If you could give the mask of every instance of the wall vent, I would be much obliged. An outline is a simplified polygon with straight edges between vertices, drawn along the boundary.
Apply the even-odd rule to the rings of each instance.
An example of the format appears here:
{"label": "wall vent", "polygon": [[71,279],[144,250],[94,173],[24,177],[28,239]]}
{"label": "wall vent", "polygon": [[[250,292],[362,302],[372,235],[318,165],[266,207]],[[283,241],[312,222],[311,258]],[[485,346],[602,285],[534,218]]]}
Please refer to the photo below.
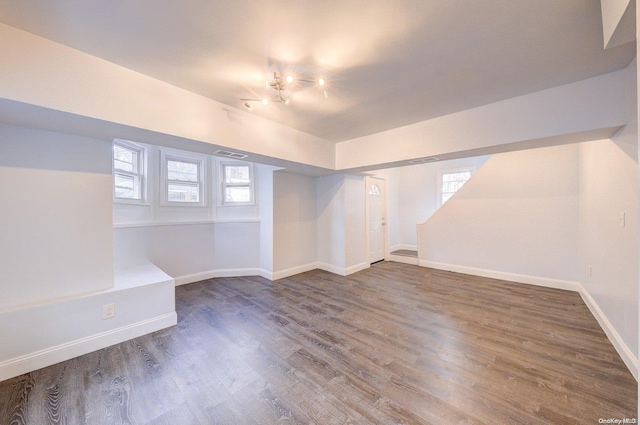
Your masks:
{"label": "wall vent", "polygon": [[409,161],[412,164],[420,164],[438,161],[439,159],[436,157],[424,157],[426,158],[417,159]]}
{"label": "wall vent", "polygon": [[224,150],[217,150],[212,153],[217,156],[221,156],[236,159],[244,159],[248,157],[248,155]]}

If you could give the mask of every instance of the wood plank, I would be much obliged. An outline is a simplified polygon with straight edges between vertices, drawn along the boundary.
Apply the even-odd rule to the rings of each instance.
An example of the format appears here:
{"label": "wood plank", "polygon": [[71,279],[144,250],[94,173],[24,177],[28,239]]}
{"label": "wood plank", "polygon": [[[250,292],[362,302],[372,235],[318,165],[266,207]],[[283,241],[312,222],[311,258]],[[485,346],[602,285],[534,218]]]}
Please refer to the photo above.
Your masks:
{"label": "wood plank", "polygon": [[577,293],[550,289],[384,261],[347,278],[316,270],[273,282],[257,277],[213,279],[176,288],[177,326],[21,376],[0,383],[0,423],[17,424],[211,424],[425,424],[456,423],[479,424],[596,424],[600,418],[636,418],[638,385]]}

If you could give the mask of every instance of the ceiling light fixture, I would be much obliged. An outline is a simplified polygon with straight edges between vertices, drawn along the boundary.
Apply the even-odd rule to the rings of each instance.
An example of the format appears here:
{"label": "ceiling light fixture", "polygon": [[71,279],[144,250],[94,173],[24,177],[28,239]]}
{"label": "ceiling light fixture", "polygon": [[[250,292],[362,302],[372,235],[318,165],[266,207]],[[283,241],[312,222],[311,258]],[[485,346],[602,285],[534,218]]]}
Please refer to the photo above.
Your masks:
{"label": "ceiling light fixture", "polygon": [[[305,78],[297,78],[290,74],[283,78],[276,72],[273,72],[273,79],[265,81],[265,87],[273,89],[278,93],[275,97],[255,98],[245,98],[241,99],[245,108],[252,111],[252,102],[260,102],[265,106],[269,104],[269,102],[278,102],[283,103],[289,106],[290,100],[285,92],[290,84],[297,81],[316,84],[321,87],[326,85],[324,78],[313,79]],[[323,93],[325,98],[329,96],[324,88]]]}

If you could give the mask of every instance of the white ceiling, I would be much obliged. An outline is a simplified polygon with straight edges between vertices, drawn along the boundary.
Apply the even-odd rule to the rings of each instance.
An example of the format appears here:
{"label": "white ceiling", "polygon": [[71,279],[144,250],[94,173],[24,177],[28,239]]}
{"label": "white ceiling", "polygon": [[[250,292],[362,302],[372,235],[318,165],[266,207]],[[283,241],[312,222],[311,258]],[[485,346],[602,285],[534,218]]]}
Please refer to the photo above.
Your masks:
{"label": "white ceiling", "polygon": [[371,134],[469,108],[625,68],[636,54],[633,43],[604,51],[600,0],[341,0],[321,1],[267,0],[136,0],[54,0],[0,0],[0,21],[91,54],[240,109],[242,97],[263,97],[265,76],[277,69],[325,76],[329,96],[325,98],[315,86],[299,84],[291,94],[292,104],[256,105],[252,112],[305,132],[336,142]]}

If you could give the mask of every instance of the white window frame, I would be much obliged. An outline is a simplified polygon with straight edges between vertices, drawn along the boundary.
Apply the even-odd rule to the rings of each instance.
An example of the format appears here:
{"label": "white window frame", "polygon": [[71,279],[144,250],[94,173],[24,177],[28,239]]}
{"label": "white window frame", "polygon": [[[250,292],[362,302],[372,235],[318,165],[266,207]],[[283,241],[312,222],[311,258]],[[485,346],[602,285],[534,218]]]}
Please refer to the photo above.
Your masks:
{"label": "white window frame", "polygon": [[470,179],[473,175],[477,167],[472,166],[470,167],[464,167],[449,169],[442,169],[437,171],[437,195],[436,193],[437,199],[437,205],[441,206],[445,203],[442,202],[443,190],[442,192],[443,179],[443,175],[453,173],[470,172]]}
{"label": "white window frame", "polygon": [[[112,145],[112,189],[113,203],[132,204],[146,204],[147,200],[147,150],[145,147],[129,141],[118,139],[114,139]],[[116,186],[115,182],[116,174],[120,174],[133,177],[134,179],[138,179],[138,183],[140,192],[140,198],[124,198],[116,196]],[[138,162],[137,166],[138,172],[130,172],[125,170],[117,169],[115,166],[115,156],[113,152],[113,149],[116,145],[137,153],[137,158]]]}
{"label": "white window frame", "polygon": [[[218,175],[219,179],[219,185],[218,202],[219,206],[246,206],[255,205],[255,184],[253,163],[244,161],[221,161],[219,164],[219,171]],[[248,185],[245,184],[230,184],[226,182],[226,174],[225,169],[229,166],[249,166],[249,177],[250,181]],[[250,191],[250,201],[246,202],[233,202],[225,200],[226,196],[225,196],[227,187],[244,187],[248,186]]]}
{"label": "white window frame", "polygon": [[[207,161],[205,156],[183,152],[177,152],[166,150],[161,150],[160,161],[160,190],[161,206],[184,207],[202,207],[207,205],[207,201],[206,197],[207,189],[206,178],[207,172],[206,167]],[[183,182],[185,183],[193,183],[197,184],[199,193],[198,196],[199,202],[188,202],[170,201],[168,195],[169,183],[173,182],[174,180],[169,180],[168,175],[168,161],[175,161],[187,163],[192,163],[198,166],[198,182]],[[183,181],[175,180],[178,183]]]}

